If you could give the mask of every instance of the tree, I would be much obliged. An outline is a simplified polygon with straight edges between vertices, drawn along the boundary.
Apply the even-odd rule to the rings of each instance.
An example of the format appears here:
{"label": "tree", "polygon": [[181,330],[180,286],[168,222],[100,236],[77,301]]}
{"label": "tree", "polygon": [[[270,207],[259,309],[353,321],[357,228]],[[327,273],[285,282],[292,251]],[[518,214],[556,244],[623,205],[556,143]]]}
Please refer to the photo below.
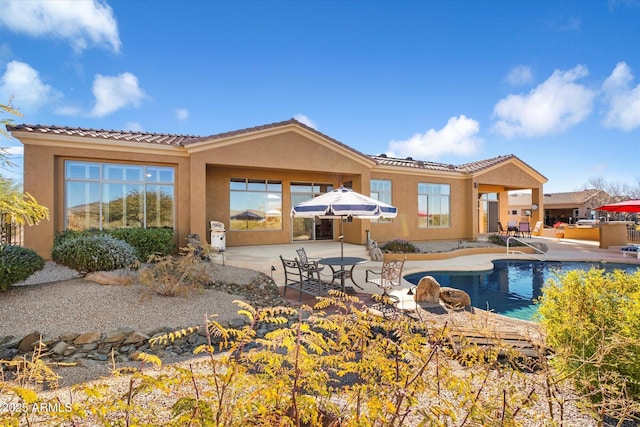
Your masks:
{"label": "tree", "polygon": [[[30,225],[36,224],[49,217],[49,212],[48,208],[37,203],[36,199],[28,193],[19,191],[17,185],[11,180],[4,177],[0,176],[0,214],[4,214],[10,216],[11,220],[21,223],[26,223]],[[11,114],[18,117],[22,115],[17,109],[11,106],[11,101],[6,105],[0,103],[0,114]],[[10,124],[14,120],[10,118],[0,118],[0,134],[8,138],[11,137],[6,130],[6,126]],[[0,147],[0,163],[7,166],[11,165],[4,148]]]}

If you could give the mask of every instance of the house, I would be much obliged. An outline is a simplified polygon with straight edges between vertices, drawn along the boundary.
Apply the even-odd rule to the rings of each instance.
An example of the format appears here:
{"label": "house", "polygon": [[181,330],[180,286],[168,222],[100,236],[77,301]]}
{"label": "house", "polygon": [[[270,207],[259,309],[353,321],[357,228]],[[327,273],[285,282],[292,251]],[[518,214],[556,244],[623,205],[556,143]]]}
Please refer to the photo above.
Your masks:
{"label": "house", "polygon": [[368,237],[381,242],[399,238],[418,240],[474,239],[481,233],[496,231],[498,219],[506,220],[509,191],[526,190],[532,194],[532,221],[540,220],[543,209],[542,188],[547,178],[512,154],[460,165],[455,165],[381,155],[367,155],[291,118],[286,121],[208,136],[174,135],[140,132],[112,131],[41,125],[11,125],[6,128],[24,144],[24,189],[50,209],[51,220],[25,229],[25,245],[49,259],[54,235],[65,229],[136,227],[174,227],[177,245],[185,245],[188,234],[194,233],[208,240],[210,220],[225,224],[227,246],[284,243],[338,238],[338,220],[292,218],[289,213],[293,205],[342,185],[395,205],[399,213],[394,220],[372,220],[356,219],[344,225],[344,241],[363,245]]}
{"label": "house", "polygon": [[[558,222],[563,222],[569,224],[574,223],[580,219],[587,220],[597,219],[595,208],[607,203],[612,199],[604,190],[591,189],[572,192],[552,193],[543,195],[544,210],[542,218],[546,226],[551,226]],[[531,205],[531,194],[516,192],[509,195],[509,220],[513,221],[517,221],[521,218],[525,217]]]}

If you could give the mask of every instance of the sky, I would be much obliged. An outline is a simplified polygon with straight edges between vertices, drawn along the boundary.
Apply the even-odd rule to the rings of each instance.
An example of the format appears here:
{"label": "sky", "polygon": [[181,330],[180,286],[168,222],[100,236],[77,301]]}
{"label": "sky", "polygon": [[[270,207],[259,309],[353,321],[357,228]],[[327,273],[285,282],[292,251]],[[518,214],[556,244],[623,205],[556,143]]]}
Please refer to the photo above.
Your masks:
{"label": "sky", "polygon": [[[548,179],[544,193],[578,191],[597,177],[615,185],[640,186],[640,0],[430,1],[341,1],[71,0],[0,0],[0,103],[11,102],[24,116],[1,115],[20,123],[206,136],[295,118],[365,154],[382,154],[457,165],[512,153]],[[0,146],[6,148],[16,166],[0,174],[21,181],[22,148],[20,141],[0,138]]]}

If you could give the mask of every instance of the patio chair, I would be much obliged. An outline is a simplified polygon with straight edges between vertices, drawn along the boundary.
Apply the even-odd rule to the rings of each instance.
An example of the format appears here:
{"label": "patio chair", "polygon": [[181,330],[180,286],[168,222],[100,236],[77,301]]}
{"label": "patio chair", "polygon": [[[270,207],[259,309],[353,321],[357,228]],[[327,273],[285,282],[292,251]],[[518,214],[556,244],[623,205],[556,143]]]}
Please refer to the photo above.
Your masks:
{"label": "patio chair", "polygon": [[[402,279],[402,272],[406,257],[402,259],[383,262],[382,268],[380,272],[378,272],[371,270],[366,270],[365,275],[366,282],[375,284],[383,290],[383,296],[388,296],[388,290],[395,286],[400,286]],[[380,277],[369,277],[377,274]]]}
{"label": "patio chair", "polygon": [[[320,273],[325,266],[319,266],[317,262],[318,258],[313,258],[308,256],[304,248],[300,248],[296,250],[296,251],[303,270],[308,269],[312,269],[317,268]],[[311,273],[315,273],[312,270]]]}
{"label": "patio chair", "polygon": [[303,279],[302,272],[296,259],[292,260],[285,259],[280,255],[281,260],[285,277],[283,293],[283,298],[286,294],[286,290],[291,287],[300,291],[299,301],[301,298],[301,292]]}
{"label": "patio chair", "polygon": [[510,231],[505,229],[500,221],[498,221],[498,228],[499,230],[498,235],[500,236],[509,237],[510,233]]}
{"label": "patio chair", "polygon": [[528,222],[519,222],[518,229],[519,234],[523,237],[527,236],[525,237],[531,238],[531,232],[530,223]]}

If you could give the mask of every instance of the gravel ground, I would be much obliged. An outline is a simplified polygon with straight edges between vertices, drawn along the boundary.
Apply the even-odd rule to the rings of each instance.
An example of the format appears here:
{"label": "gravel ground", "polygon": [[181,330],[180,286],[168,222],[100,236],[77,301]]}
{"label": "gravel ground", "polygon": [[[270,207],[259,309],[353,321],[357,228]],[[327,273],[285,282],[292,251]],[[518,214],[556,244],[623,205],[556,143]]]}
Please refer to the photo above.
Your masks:
{"label": "gravel ground", "polygon": [[[201,293],[184,297],[164,297],[148,294],[140,285],[118,286],[106,286],[87,281],[75,272],[49,261],[44,270],[35,274],[26,281],[8,290],[0,299],[0,335],[25,335],[36,330],[48,336],[57,336],[67,332],[107,331],[123,327],[130,327],[142,331],[154,329],[160,326],[183,327],[201,323],[205,314],[217,313],[219,320],[227,321],[237,316],[237,306],[231,301],[245,297],[221,291],[205,290]],[[434,327],[441,327],[446,323],[449,328],[463,327],[502,328],[506,327],[518,330],[525,335],[541,339],[536,324],[514,320],[479,311],[475,314],[438,308],[420,311],[420,319]],[[60,368],[55,370],[63,377],[59,385],[64,386],[99,379],[112,385],[127,382],[126,378],[110,377],[111,365],[106,363],[89,368],[83,367]],[[249,283],[261,275],[253,270],[212,264],[215,283]],[[571,426],[588,426],[595,425],[591,419],[579,413],[574,404],[568,404],[565,408],[565,423]],[[447,244],[441,243],[437,245],[418,244],[424,252],[439,252],[453,249],[458,246],[457,242]],[[183,363],[202,363],[205,359],[198,357],[181,357],[162,361],[166,364]],[[52,393],[68,399],[68,392],[64,388]],[[473,242],[477,246],[491,246],[486,242]],[[471,247],[471,242],[465,242],[465,247]],[[164,370],[157,368],[158,374]],[[460,374],[465,375],[462,367]]]}
{"label": "gravel ground", "polygon": [[[237,316],[238,306],[232,302],[238,299],[246,300],[245,296],[212,289],[202,289],[191,295],[172,297],[160,296],[137,284],[126,286],[101,285],[84,279],[75,271],[48,261],[45,268],[31,276],[28,280],[8,289],[0,298],[0,336],[12,335],[18,337],[37,331],[47,337],[57,337],[65,333],[106,332],[121,328],[129,328],[146,332],[162,327],[178,328],[202,324],[205,315],[217,314],[217,320],[228,321]],[[224,267],[212,264],[212,276],[217,283],[247,283],[260,275],[255,271],[232,267]]]}

